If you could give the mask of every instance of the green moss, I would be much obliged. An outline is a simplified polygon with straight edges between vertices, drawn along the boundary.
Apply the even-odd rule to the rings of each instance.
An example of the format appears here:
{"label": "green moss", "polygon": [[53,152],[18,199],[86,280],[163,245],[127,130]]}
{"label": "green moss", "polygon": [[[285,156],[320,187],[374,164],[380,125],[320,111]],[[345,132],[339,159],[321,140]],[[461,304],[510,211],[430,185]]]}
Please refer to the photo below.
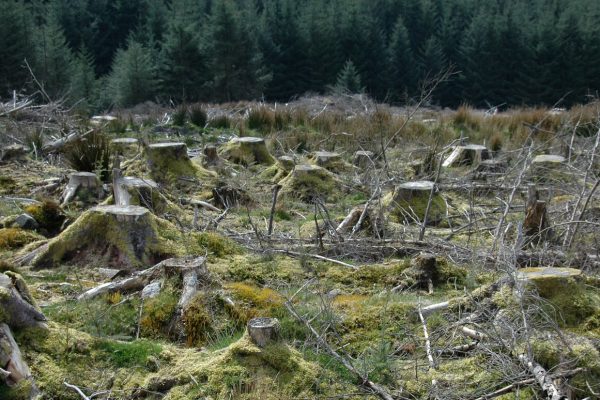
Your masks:
{"label": "green moss", "polygon": [[213,318],[208,307],[208,302],[205,293],[199,292],[192,300],[183,313],[182,322],[184,327],[187,344],[191,346],[198,346],[205,343],[208,336],[212,331],[212,326]]}
{"label": "green moss", "polygon": [[34,232],[21,229],[17,228],[5,228],[0,230],[0,250],[11,250],[19,248],[44,238],[40,235]]}
{"label": "green moss", "polygon": [[269,152],[265,144],[258,144],[241,142],[235,139],[222,146],[219,151],[220,155],[229,160],[235,163],[248,166],[250,165],[257,164],[271,165],[275,163],[275,160]]}
{"label": "green moss", "polygon": [[308,168],[305,166],[296,166],[294,170],[285,178],[279,182],[282,186],[282,195],[300,199],[304,201],[311,201],[317,198],[328,201],[334,201],[342,196],[341,184],[336,176],[322,167],[313,166],[308,170],[302,170]]}
{"label": "green moss", "polygon": [[143,336],[148,337],[161,337],[168,336],[169,327],[169,323],[174,316],[179,298],[178,291],[174,285],[174,281],[168,281],[163,284],[160,292],[156,297],[149,299],[144,302],[142,316],[140,322]]}
{"label": "green moss", "polygon": [[32,216],[38,223],[41,230],[45,231],[51,235],[53,235],[60,231],[60,229],[66,218],[60,206],[56,201],[46,199],[40,204],[33,204],[26,207],[25,212]]}
{"label": "green moss", "polygon": [[[425,192],[414,196],[409,200],[401,199],[397,201],[393,201],[393,194],[391,193],[385,196],[383,200],[384,205],[391,207],[391,214],[398,223],[408,223],[423,222],[429,199],[429,193]],[[439,225],[446,219],[447,209],[446,203],[441,195],[435,194],[432,198],[432,200],[428,216],[428,225]]]}
{"label": "green moss", "polygon": [[241,253],[241,249],[234,241],[214,232],[204,232],[196,235],[197,240],[199,245],[207,249],[209,253],[217,257],[222,257]]}
{"label": "green moss", "polygon": [[231,292],[235,305],[230,308],[230,313],[242,327],[251,319],[255,317],[272,317],[284,314],[283,304],[285,299],[271,288],[262,288],[246,283],[239,282],[227,284],[225,287]]}

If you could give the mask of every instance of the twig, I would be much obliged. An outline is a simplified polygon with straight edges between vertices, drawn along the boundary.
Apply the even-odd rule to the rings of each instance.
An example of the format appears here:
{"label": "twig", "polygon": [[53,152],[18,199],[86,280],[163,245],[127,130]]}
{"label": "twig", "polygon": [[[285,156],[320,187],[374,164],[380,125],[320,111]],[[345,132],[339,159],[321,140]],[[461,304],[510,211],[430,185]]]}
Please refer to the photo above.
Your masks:
{"label": "twig", "polygon": [[82,399],[86,400],[90,400],[90,398],[82,392],[82,390],[76,386],[68,383],[69,382],[64,381],[63,383],[66,387],[71,389],[75,391],[79,394]]}

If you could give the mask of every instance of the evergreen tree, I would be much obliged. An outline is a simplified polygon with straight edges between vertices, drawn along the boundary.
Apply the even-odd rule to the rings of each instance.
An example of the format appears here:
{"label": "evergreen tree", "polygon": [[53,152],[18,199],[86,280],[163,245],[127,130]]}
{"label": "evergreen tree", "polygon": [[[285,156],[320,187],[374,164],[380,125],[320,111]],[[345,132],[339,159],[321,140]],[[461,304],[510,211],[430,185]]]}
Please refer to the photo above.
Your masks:
{"label": "evergreen tree", "polygon": [[72,103],[75,103],[80,110],[89,110],[93,106],[95,99],[97,86],[96,85],[96,78],[94,68],[94,59],[90,52],[83,48],[77,53],[73,66],[73,70],[70,81],[70,86],[69,97]]}
{"label": "evergreen tree", "polygon": [[392,89],[392,99],[397,100],[404,98],[406,94],[412,93],[416,87],[415,62],[409,40],[408,33],[401,16],[397,20],[392,34],[390,40],[390,46],[389,51],[390,59],[389,63],[390,67],[390,82]]}
{"label": "evergreen tree", "polygon": [[258,48],[256,39],[251,33],[246,21],[241,20],[235,9],[234,4],[228,0],[216,2],[209,19],[204,42],[204,54],[207,59],[211,78],[210,82],[213,98],[217,101],[227,101],[256,98],[262,95],[264,89],[271,77],[264,66],[262,56]]}
{"label": "evergreen tree", "polygon": [[113,97],[112,100],[115,105],[124,107],[134,105],[150,99],[154,96],[157,81],[155,71],[155,67],[149,49],[142,44],[132,38],[129,38],[126,49],[119,49],[116,54],[108,81],[109,91]]}
{"label": "evergreen tree", "polygon": [[360,75],[358,71],[351,60],[348,60],[345,64],[343,68],[339,73],[336,83],[333,89],[337,93],[346,93],[350,94],[361,93],[365,90],[364,89],[361,84],[361,79]]}
{"label": "evergreen tree", "polygon": [[31,33],[25,7],[22,1],[6,0],[0,0],[0,98],[11,95],[12,90],[20,91],[26,83],[29,77],[29,73],[23,64],[26,59],[31,63],[33,57],[32,46]]}
{"label": "evergreen tree", "polygon": [[198,39],[191,29],[185,27],[179,23],[174,23],[169,29],[166,36],[161,57],[160,73],[161,87],[161,93],[179,102],[190,101],[196,101],[201,97],[207,78],[207,72],[205,66],[205,62],[200,50]]}
{"label": "evergreen tree", "polygon": [[68,45],[62,29],[56,16],[51,14],[46,23],[40,30],[37,35],[37,47],[36,66],[35,70],[37,79],[43,86],[46,93],[53,99],[57,96],[61,96],[67,94],[69,82],[73,71],[74,61],[74,56]]}

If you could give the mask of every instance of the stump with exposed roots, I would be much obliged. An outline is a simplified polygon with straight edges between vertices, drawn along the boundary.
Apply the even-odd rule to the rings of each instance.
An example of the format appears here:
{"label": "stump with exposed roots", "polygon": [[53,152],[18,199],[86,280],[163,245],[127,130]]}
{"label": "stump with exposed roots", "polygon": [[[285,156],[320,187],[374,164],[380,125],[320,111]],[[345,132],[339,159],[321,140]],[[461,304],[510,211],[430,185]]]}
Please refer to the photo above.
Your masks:
{"label": "stump with exposed roots", "polygon": [[422,223],[424,219],[431,191],[434,191],[427,219],[427,225],[437,225],[445,218],[447,210],[446,203],[437,190],[434,183],[430,181],[415,181],[411,182],[407,182],[397,186],[392,196],[390,203],[392,215],[396,217],[398,222],[407,223]]}
{"label": "stump with exposed roots", "polygon": [[152,264],[176,252],[176,241],[173,237],[178,234],[177,229],[168,222],[154,216],[148,209],[138,206],[129,206],[109,205],[95,207],[85,212],[77,220],[58,236],[52,239],[46,244],[33,252],[32,257],[23,257],[24,260],[31,261],[31,265],[37,268],[45,268],[52,267],[65,262],[76,262],[99,263],[116,268],[129,269]]}
{"label": "stump with exposed roots", "polygon": [[240,137],[233,139],[222,147],[220,154],[225,158],[234,163],[248,166],[256,164],[271,165],[276,161],[269,152],[264,139],[256,137]]}
{"label": "stump with exposed roots", "polygon": [[249,321],[247,325],[247,330],[252,342],[261,348],[263,348],[270,344],[276,343],[279,339],[280,331],[280,324],[278,318],[268,318],[260,317],[258,318],[254,318]]}
{"label": "stump with exposed roots", "polygon": [[491,158],[489,150],[483,145],[470,144],[468,145],[454,147],[453,151],[443,162],[442,166],[446,168],[465,166],[476,166],[484,160]]}
{"label": "stump with exposed roots", "polygon": [[63,206],[75,199],[87,203],[99,200],[105,195],[100,181],[96,174],[89,172],[76,172],[70,175],[69,181],[61,197]]}
{"label": "stump with exposed roots", "polygon": [[192,179],[205,178],[214,176],[214,172],[207,171],[200,166],[193,163],[188,156],[187,147],[184,143],[172,142],[166,143],[157,143],[146,146],[145,153],[149,168],[151,177],[156,181],[160,183],[177,183],[180,179],[184,178]]}
{"label": "stump with exposed roots", "polygon": [[277,183],[287,176],[294,168],[296,164],[294,158],[289,156],[282,156],[277,159],[276,163],[272,165],[261,173],[261,177],[268,180],[273,183]]}

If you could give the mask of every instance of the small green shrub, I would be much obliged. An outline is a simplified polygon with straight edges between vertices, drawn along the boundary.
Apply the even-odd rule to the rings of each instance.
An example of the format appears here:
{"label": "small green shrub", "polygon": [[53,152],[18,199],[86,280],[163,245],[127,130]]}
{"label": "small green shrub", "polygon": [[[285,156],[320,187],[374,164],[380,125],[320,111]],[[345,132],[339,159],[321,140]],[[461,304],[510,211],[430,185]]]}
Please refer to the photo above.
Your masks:
{"label": "small green shrub", "polygon": [[33,232],[20,229],[16,228],[7,228],[5,229],[0,229],[0,250],[9,250],[19,248],[25,245],[44,238],[37,234]]}
{"label": "small green shrub", "polygon": [[46,231],[48,234],[53,235],[59,232],[66,218],[58,202],[50,199],[44,199],[41,204],[33,204],[26,207],[25,212],[32,216],[38,223],[41,230]]}
{"label": "small green shrub", "polygon": [[206,112],[200,103],[195,103],[190,106],[189,111],[189,118],[191,123],[201,128],[202,128],[206,125],[208,117]]}

